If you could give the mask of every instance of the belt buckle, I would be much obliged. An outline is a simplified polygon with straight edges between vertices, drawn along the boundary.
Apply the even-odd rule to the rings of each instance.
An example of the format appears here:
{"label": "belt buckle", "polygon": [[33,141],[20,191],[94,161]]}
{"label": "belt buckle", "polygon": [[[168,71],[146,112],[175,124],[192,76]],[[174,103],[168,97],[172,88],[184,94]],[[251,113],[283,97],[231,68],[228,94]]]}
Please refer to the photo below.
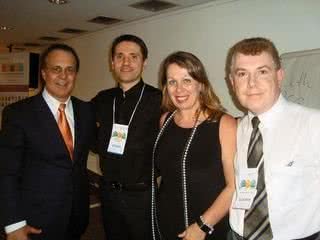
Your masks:
{"label": "belt buckle", "polygon": [[111,187],[114,191],[121,192],[123,188],[122,184],[119,182],[111,182]]}

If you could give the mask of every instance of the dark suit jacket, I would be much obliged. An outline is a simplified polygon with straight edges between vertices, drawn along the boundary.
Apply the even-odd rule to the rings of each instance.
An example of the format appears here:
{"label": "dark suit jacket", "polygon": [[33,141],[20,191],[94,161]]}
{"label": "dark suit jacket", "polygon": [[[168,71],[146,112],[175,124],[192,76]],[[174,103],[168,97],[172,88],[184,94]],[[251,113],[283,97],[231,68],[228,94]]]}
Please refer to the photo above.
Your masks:
{"label": "dark suit jacket", "polygon": [[8,106],[4,109],[2,119],[2,127],[0,139],[0,219],[2,227],[24,220],[30,225],[42,229],[42,235],[33,239],[58,240],[63,239],[67,231],[80,235],[84,232],[88,222],[88,186],[86,166],[89,148],[94,140],[95,128],[95,123],[90,104],[73,97],[71,98],[74,112],[75,131],[74,158],[72,162],[55,119],[41,94],[35,96]]}

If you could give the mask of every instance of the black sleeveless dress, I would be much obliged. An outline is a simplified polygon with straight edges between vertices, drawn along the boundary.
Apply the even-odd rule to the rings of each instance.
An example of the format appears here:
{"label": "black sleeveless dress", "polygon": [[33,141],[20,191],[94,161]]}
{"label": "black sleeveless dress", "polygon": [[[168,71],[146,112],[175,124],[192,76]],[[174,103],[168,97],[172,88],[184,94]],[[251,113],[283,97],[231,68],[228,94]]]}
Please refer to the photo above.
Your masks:
{"label": "black sleeveless dress", "polygon": [[[189,225],[191,225],[204,211],[210,207],[213,202],[221,192],[225,186],[225,182],[221,157],[221,148],[219,138],[219,125],[220,121],[213,122],[209,121],[204,121],[198,127],[190,146],[186,161],[186,173]],[[161,234],[163,240],[171,240],[180,239],[176,236],[185,230],[184,220],[184,215],[182,181],[182,153],[193,128],[182,128],[175,124],[173,118],[164,131],[158,143],[155,160],[157,169],[162,179],[157,198],[157,205],[158,221]],[[214,226],[214,233],[205,239],[225,240],[227,236],[228,226],[227,216]]]}

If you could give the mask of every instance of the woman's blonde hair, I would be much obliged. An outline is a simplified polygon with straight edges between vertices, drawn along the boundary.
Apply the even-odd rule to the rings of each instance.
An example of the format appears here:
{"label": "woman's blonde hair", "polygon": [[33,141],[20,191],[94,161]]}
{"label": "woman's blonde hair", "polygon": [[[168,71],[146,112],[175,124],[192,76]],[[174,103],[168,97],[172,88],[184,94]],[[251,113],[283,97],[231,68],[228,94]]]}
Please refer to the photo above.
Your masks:
{"label": "woman's blonde hair", "polygon": [[171,100],[168,95],[167,86],[167,70],[170,64],[176,64],[180,67],[186,69],[191,77],[202,85],[200,92],[199,98],[200,106],[200,111],[207,114],[209,120],[218,120],[225,110],[222,106],[219,99],[215,93],[208,79],[207,74],[203,65],[201,61],[194,55],[188,52],[179,51],[171,54],[165,58],[161,65],[160,72],[160,87],[163,93],[162,106],[163,111],[173,112],[176,108]]}

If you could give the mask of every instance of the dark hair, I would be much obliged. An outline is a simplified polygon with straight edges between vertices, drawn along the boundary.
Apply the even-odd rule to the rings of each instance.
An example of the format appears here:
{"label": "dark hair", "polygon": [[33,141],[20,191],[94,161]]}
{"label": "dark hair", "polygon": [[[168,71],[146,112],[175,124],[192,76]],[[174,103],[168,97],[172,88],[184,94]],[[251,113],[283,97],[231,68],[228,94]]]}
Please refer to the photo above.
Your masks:
{"label": "dark hair", "polygon": [[259,55],[263,52],[266,52],[270,54],[275,64],[276,69],[280,69],[281,67],[281,60],[278,52],[273,42],[268,39],[260,37],[256,37],[254,38],[250,38],[244,39],[238,42],[233,46],[229,49],[226,61],[225,71],[226,75],[226,78],[229,79],[229,75],[231,72],[231,70],[235,56],[239,53],[246,55],[250,55],[254,56]]}
{"label": "dark hair", "polygon": [[202,85],[199,99],[201,111],[207,114],[210,120],[216,120],[223,114],[224,110],[221,104],[219,99],[215,93],[208,79],[204,66],[200,60],[194,55],[188,52],[179,51],[173,53],[166,57],[162,63],[160,70],[160,85],[163,94],[162,105],[163,110],[173,112],[176,108],[170,99],[168,95],[167,86],[167,70],[170,64],[176,64],[180,67],[186,69],[191,77]]}
{"label": "dark hair", "polygon": [[115,53],[115,49],[118,44],[125,41],[129,42],[133,42],[137,44],[140,47],[143,59],[144,60],[148,58],[148,50],[146,45],[144,41],[140,38],[134,35],[126,34],[125,35],[121,35],[114,39],[112,43],[111,50],[111,56],[113,60],[113,58]]}
{"label": "dark hair", "polygon": [[41,55],[40,60],[40,70],[44,69],[46,66],[46,62],[48,55],[52,52],[56,50],[61,50],[72,54],[74,57],[76,61],[76,70],[78,73],[80,66],[80,61],[78,56],[75,50],[71,47],[65,44],[52,44],[46,49],[45,49]]}

